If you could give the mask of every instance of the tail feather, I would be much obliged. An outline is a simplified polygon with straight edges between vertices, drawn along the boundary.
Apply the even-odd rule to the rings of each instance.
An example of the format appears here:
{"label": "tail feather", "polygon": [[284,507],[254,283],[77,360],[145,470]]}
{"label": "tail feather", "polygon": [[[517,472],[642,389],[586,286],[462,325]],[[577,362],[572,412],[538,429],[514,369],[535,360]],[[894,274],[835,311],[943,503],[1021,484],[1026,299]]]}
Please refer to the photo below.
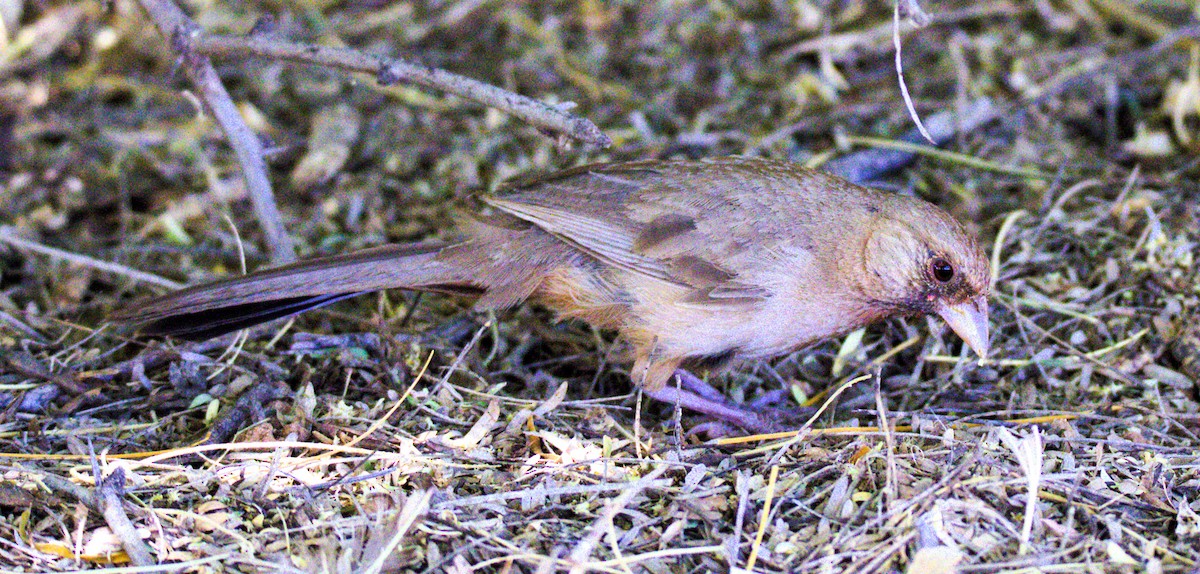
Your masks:
{"label": "tail feather", "polygon": [[363,293],[352,293],[303,298],[294,298],[263,302],[242,304],[190,313],[184,313],[156,320],[141,327],[140,331],[145,335],[173,337],[196,341],[205,340],[259,324],[322,307]]}
{"label": "tail feather", "polygon": [[137,301],[114,314],[112,318],[117,322],[140,324],[142,333],[201,340],[324,306],[359,294],[391,288],[478,293],[481,289],[462,277],[461,271],[438,261],[436,257],[445,244],[425,243],[410,245],[392,245],[329,257],[308,260],[185,289],[147,300]]}
{"label": "tail feather", "polygon": [[498,309],[517,304],[534,294],[552,270],[579,265],[584,255],[548,233],[533,227],[511,227],[481,222],[468,228],[467,240],[453,244],[429,243],[384,246],[345,254],[302,261],[189,288],[132,304],[112,315],[114,321],[141,325],[144,333],[196,339],[204,339],[298,313],[361,294],[393,288],[479,296],[477,308]]}

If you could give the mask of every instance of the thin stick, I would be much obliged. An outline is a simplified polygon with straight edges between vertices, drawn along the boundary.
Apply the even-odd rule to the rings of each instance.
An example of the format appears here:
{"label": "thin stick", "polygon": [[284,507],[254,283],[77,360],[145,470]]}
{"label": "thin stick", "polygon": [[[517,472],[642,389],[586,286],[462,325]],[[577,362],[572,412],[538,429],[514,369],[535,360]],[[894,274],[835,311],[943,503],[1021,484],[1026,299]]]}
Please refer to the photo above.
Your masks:
{"label": "thin stick", "polygon": [[18,237],[11,226],[0,226],[0,243],[5,243],[16,249],[40,254],[67,261],[76,264],[127,277],[141,282],[154,284],[171,289],[181,289],[181,284],[159,276],[133,269],[123,265],[112,263],[50,247]]}
{"label": "thin stick", "polygon": [[1027,214],[1024,210],[1017,210],[1008,214],[1003,221],[994,241],[991,259],[991,266],[990,285],[994,288],[1000,275],[1001,257],[1003,245],[1008,234],[1017,220]]}
{"label": "thin stick", "polygon": [[611,145],[611,139],[589,120],[569,114],[551,105],[463,76],[440,69],[400,59],[366,54],[356,50],[290,42],[264,36],[240,37],[198,34],[191,37],[192,45],[199,54],[215,57],[241,57],[252,56],[314,64],[374,75],[381,86],[404,82],[440,90],[472,100],[515,116],[537,127],[559,133],[591,145],[606,147]]}
{"label": "thin stick", "polygon": [[263,230],[274,263],[283,263],[295,260],[295,252],[274,198],[264,158],[264,147],[256,134],[246,125],[209,59],[195,50],[195,41],[200,35],[200,27],[170,0],[138,0],[142,7],[164,37],[171,41],[172,46],[182,57],[182,66],[188,79],[196,89],[199,96],[222,129],[238,157],[244,179],[260,225]]}
{"label": "thin stick", "polygon": [[[662,489],[671,486],[672,481],[668,479],[648,479],[645,478],[629,482],[610,482],[595,484],[549,488],[538,490],[537,494],[544,497],[567,496],[613,492],[624,492],[630,489],[642,490],[647,489]],[[475,507],[486,504],[518,499],[528,496],[531,492],[523,490],[465,497],[457,499],[445,500],[434,505],[434,510],[443,510],[459,507]]]}
{"label": "thin stick", "polygon": [[[937,144],[922,122],[913,103],[904,78],[900,34],[900,6],[901,0],[896,0],[894,11],[893,28],[893,42],[895,53],[895,66],[900,89],[905,105],[919,132],[931,143]],[[913,10],[917,6],[913,3],[908,6],[908,10]]]}
{"label": "thin stick", "polygon": [[409,496],[404,505],[397,514],[394,529],[394,533],[389,539],[382,550],[363,572],[370,574],[375,574],[383,571],[385,563],[392,555],[404,538],[417,519],[428,511],[430,501],[435,491],[432,487],[419,493],[415,493]]}
{"label": "thin stick", "polygon": [[125,470],[119,466],[105,478],[100,475],[99,464],[92,452],[92,461],[96,482],[96,494],[93,498],[109,528],[120,541],[125,552],[134,566],[139,567],[153,566],[157,563],[149,547],[137,533],[136,529],[123,508]]}
{"label": "thin stick", "polygon": [[[625,489],[616,497],[606,503],[603,511],[592,524],[588,532],[573,548],[567,559],[573,564],[570,570],[570,574],[582,574],[588,570],[590,565],[589,558],[594,549],[604,535],[613,531],[613,521],[619,513],[625,510],[629,503],[655,480],[671,467],[664,465],[659,467],[638,482],[639,486]],[[620,559],[619,550],[614,539],[614,553]],[[622,565],[629,572],[627,563]]]}
{"label": "thin stick", "polygon": [[1004,166],[965,154],[947,151],[933,147],[896,140],[892,140],[863,136],[847,136],[846,141],[851,144],[903,151],[965,166],[970,168],[1033,179],[1052,179],[1053,175],[1044,173],[1036,169]]}
{"label": "thin stick", "polygon": [[45,342],[45,338],[37,331],[19,319],[0,309],[0,323],[7,325],[12,329],[20,333],[30,339],[40,342]]}
{"label": "thin stick", "polygon": [[763,507],[755,537],[745,569],[746,572],[753,572],[772,509],[772,504],[775,493],[779,469],[779,465],[773,465],[770,470]]}
{"label": "thin stick", "polygon": [[875,401],[880,428],[883,432],[886,451],[885,455],[886,465],[885,481],[883,492],[884,501],[883,506],[886,512],[891,512],[897,500],[898,493],[897,480],[897,470],[895,452],[896,446],[894,436],[893,425],[889,422],[886,407],[882,397],[881,382],[881,368],[877,367],[874,373],[874,387]]}

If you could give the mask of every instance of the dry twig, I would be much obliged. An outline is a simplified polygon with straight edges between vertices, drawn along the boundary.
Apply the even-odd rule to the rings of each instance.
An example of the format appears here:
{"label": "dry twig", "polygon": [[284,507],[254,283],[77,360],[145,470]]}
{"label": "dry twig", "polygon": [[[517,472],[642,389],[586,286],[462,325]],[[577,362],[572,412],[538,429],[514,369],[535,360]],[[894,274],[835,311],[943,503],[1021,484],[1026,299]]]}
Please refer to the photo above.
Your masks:
{"label": "dry twig", "polygon": [[373,75],[383,86],[404,82],[440,90],[469,99],[513,115],[544,130],[562,134],[586,144],[603,148],[612,144],[611,139],[589,120],[572,115],[557,107],[463,76],[440,69],[400,59],[367,54],[351,49],[289,42],[262,35],[243,37],[197,34],[192,39],[194,48],[204,55],[216,57],[259,57],[314,64]]}
{"label": "dry twig", "polygon": [[258,137],[245,123],[208,58],[201,56],[192,49],[194,38],[199,35],[200,27],[170,0],[140,0],[141,5],[161,33],[181,55],[184,72],[228,138],[238,157],[250,197],[270,250],[274,263],[285,263],[295,259],[294,249],[275,200],[268,176],[262,143]]}

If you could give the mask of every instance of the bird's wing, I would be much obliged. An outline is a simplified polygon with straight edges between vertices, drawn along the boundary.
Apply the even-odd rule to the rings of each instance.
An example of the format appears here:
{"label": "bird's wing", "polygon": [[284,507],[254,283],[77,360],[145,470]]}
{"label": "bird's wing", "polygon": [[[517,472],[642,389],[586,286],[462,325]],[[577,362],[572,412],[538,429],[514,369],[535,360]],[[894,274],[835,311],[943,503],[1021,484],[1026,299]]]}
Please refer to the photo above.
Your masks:
{"label": "bird's wing", "polygon": [[628,215],[628,204],[631,198],[647,187],[664,184],[661,173],[651,164],[625,164],[616,169],[612,166],[583,166],[556,173],[548,178],[516,184],[503,194],[484,200],[493,207],[534,224],[587,254],[613,267],[670,282],[676,282],[661,261],[634,252],[636,227]]}
{"label": "bird's wing", "polygon": [[698,162],[638,162],[629,164],[582,166],[544,179],[516,185],[485,201],[499,210],[530,222],[611,267],[693,289],[684,302],[700,304],[728,304],[761,301],[770,292],[752,281],[756,267],[771,259],[772,253],[796,238],[793,232],[784,232],[770,206],[780,200],[754,196],[758,190],[744,188],[754,181],[737,170],[721,169],[721,165]]}

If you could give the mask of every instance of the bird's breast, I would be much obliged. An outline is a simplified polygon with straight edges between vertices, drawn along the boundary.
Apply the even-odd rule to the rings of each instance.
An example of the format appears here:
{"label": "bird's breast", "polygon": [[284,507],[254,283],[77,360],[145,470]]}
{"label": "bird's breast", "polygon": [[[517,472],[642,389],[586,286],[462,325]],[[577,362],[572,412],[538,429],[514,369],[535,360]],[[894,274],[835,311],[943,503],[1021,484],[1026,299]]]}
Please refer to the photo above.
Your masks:
{"label": "bird's breast", "polygon": [[658,345],[668,353],[691,357],[716,356],[734,350],[738,359],[760,359],[779,355],[852,330],[864,323],[862,305],[854,295],[852,290],[820,272],[797,273],[795,266],[782,266],[773,270],[738,278],[762,287],[765,297],[751,301],[690,303],[682,289],[674,291],[657,286],[636,286],[630,290],[638,296],[632,315],[641,322],[641,330],[654,334]]}

